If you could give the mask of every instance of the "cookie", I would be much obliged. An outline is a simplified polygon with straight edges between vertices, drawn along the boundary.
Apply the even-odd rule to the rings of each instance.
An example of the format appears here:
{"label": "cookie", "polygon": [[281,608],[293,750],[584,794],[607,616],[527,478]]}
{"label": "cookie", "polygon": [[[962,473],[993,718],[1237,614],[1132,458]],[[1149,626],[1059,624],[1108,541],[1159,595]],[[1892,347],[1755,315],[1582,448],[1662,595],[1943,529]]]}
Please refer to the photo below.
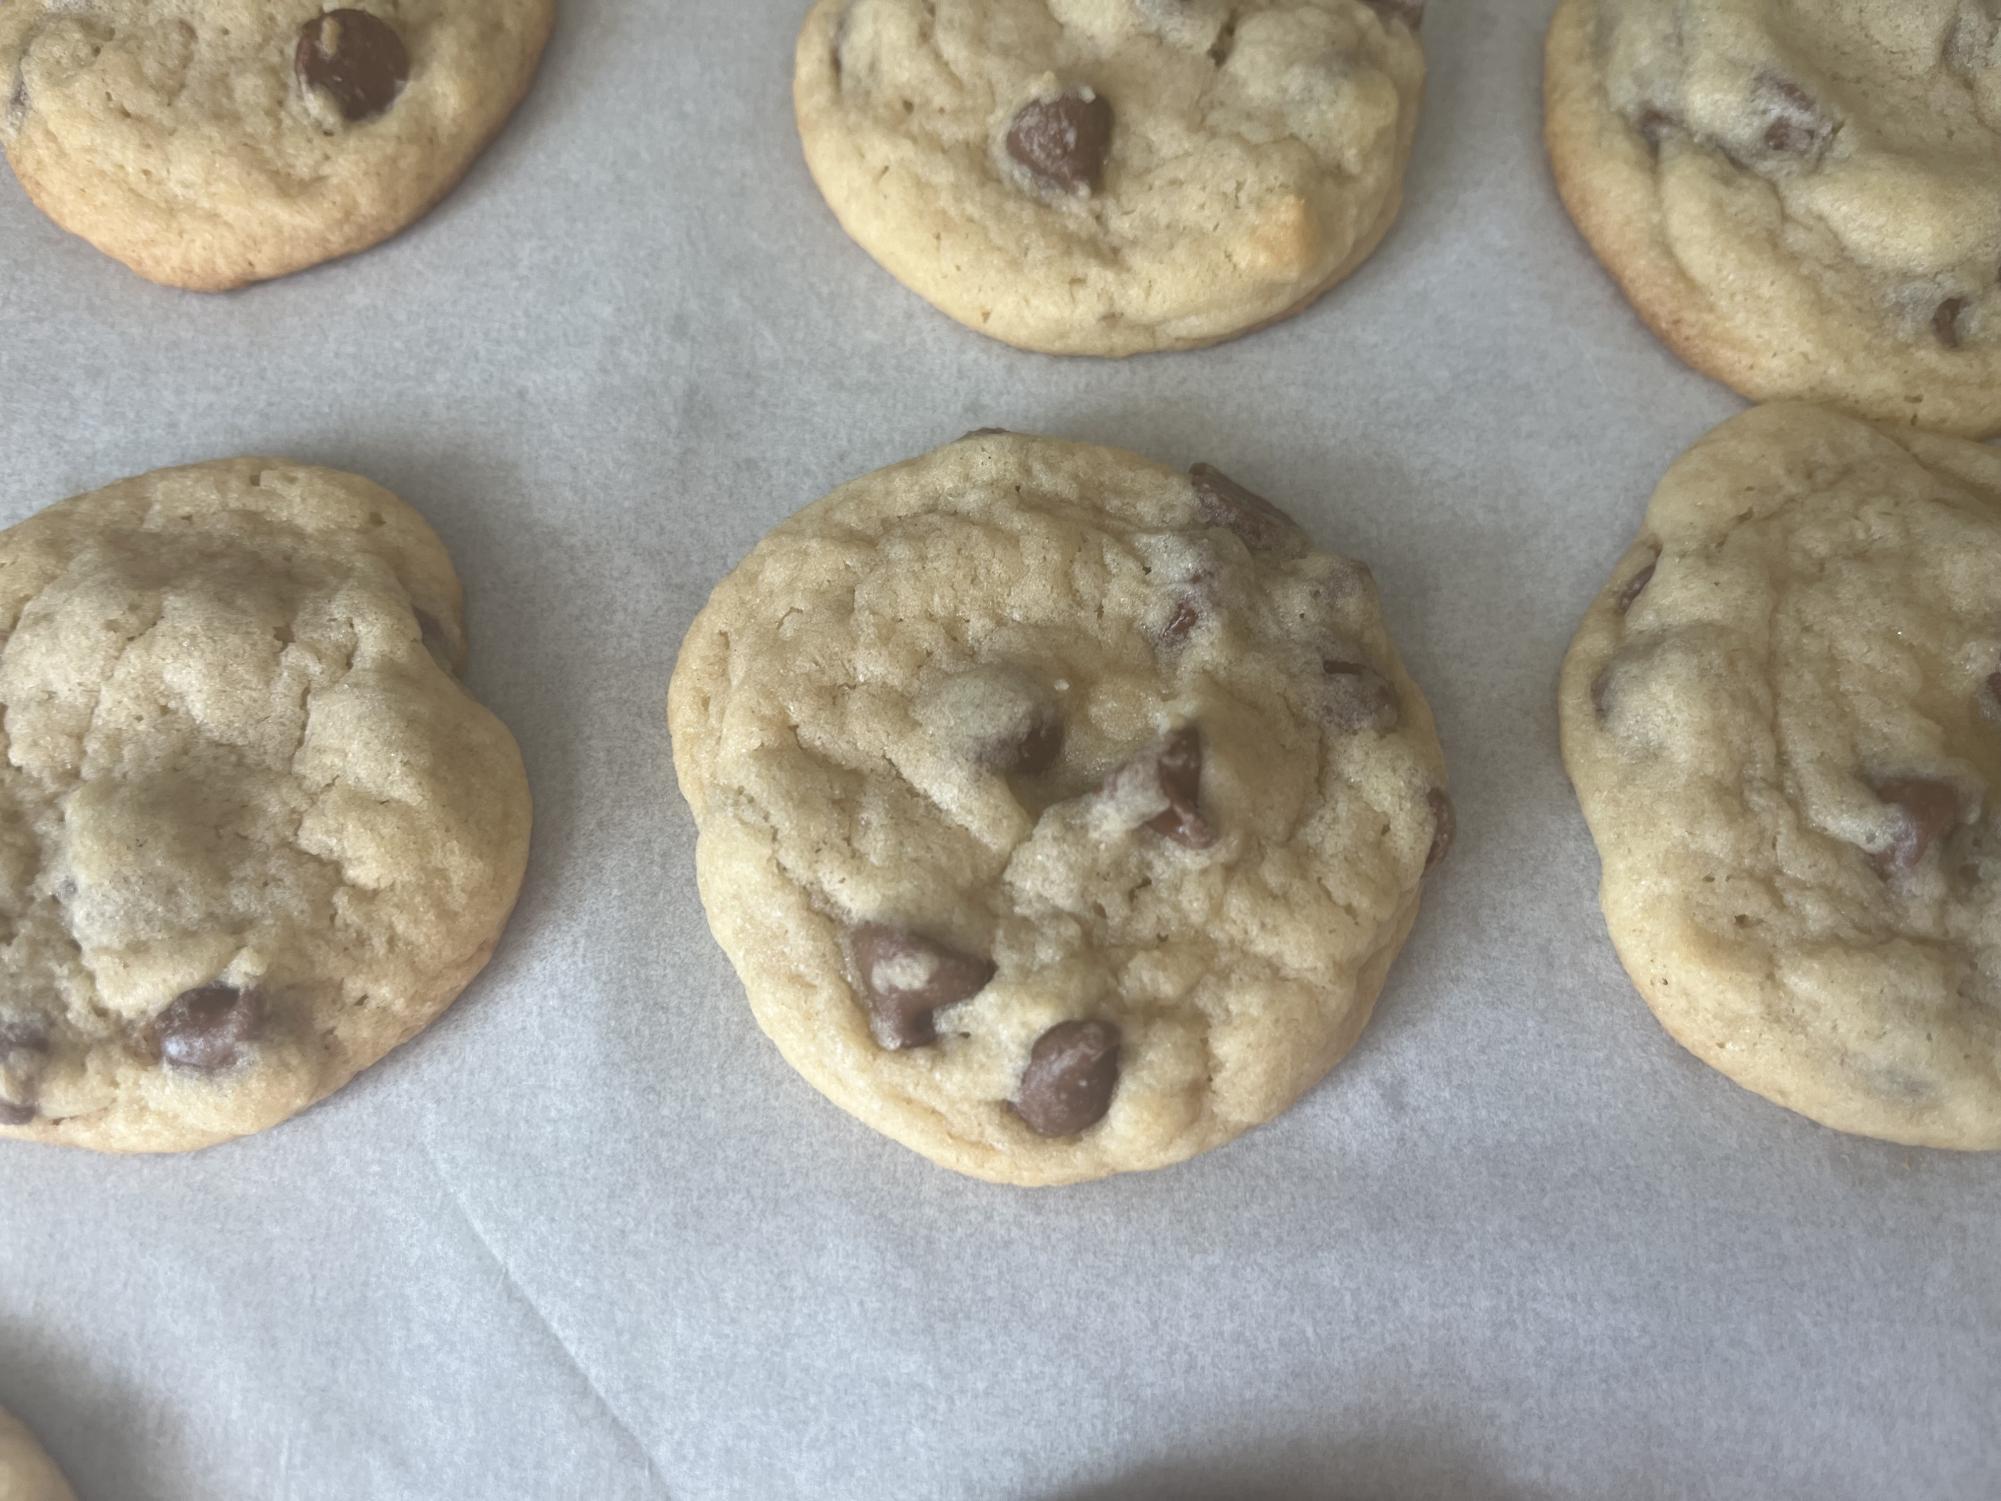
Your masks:
{"label": "cookie", "polygon": [[273,1126],[323,1097],[433,1021],[489,959],[523,876],[531,815],[523,767],[512,737],[455,680],[466,650],[459,584],[439,539],[405,503],[359,477],[272,460],[242,459],[160,471],[66,501],[0,533],[0,1112],[0,1136],[113,1151],[187,1150]]}
{"label": "cookie", "polygon": [[1187,476],[1116,450],[988,431],[847,484],[776,529],[717,589],[690,629],[673,677],[669,713],[679,783],[697,819],[699,888],[714,932],[740,974],[758,1022],[805,1079],[860,1120],[945,1166],[995,1182],[1053,1184],[1160,1166],[1219,1145],[1286,1109],[1355,1043],[1415,916],[1422,874],[1444,853],[1453,826],[1431,714],[1389,644],[1369,570],[1314,547],[1283,511],[1206,465]]}
{"label": "cookie", "polygon": [[75,1501],[74,1494],[54,1464],[26,1428],[4,1410],[0,1410],[0,1501]]}
{"label": "cookie", "polygon": [[1425,69],[1416,34],[1424,0],[818,0],[807,19],[796,50],[795,108],[808,166],[843,227],[899,280],[956,320],[1011,344],[1044,352],[1112,356],[1210,344],[1299,311],[1350,273],[1375,249],[1397,215]]}
{"label": "cookie", "polygon": [[525,93],[554,20],[554,0],[373,0],[364,8],[330,8],[310,0],[14,0],[0,6],[0,140],[26,193],[51,219],[153,281],[198,290],[223,290],[282,275],[374,245],[418,219],[454,186]]}
{"label": "cookie", "polygon": [[1908,1144],[1990,1151],[2001,1147],[2001,770],[2001,458],[1979,445],[1791,404],[1757,408],[1725,424],[1674,465],[1649,504],[1642,532],[1585,618],[1565,663],[1560,687],[1563,753],[1603,861],[1602,904],[1621,961],[1663,1025],[1685,1047],[1747,1088],[1833,1128]]}
{"label": "cookie", "polygon": [[1755,400],[1804,399],[1836,405],[1872,419],[1978,436],[2001,428],[2001,12],[1985,0],[1865,0],[1804,6],[1768,0],[1561,0],[1547,39],[1546,138],[1559,189],[1572,217],[1646,322],[1686,361]]}

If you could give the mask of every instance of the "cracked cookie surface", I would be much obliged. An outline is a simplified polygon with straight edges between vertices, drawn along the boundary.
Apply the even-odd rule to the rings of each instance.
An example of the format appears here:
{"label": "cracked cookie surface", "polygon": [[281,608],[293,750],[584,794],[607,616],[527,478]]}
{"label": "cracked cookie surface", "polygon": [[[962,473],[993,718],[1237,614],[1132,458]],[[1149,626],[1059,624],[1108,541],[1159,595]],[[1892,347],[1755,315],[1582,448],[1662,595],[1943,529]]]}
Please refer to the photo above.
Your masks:
{"label": "cracked cookie surface", "polygon": [[1649,505],[1642,533],[1586,616],[1564,665],[1560,692],[1564,757],[1603,861],[1601,901],[1622,962],[1660,1020],[1681,1044],[1747,1088],[1835,1128],[1915,1145],[2001,1149],[2001,817],[2001,456],[1982,446],[1789,404],[1755,409],[1717,429],[1671,468]]}
{"label": "cracked cookie surface", "polygon": [[1755,400],[1805,399],[1831,403],[1875,420],[1979,436],[2001,429],[2001,9],[1992,0],[1562,0],[1548,33],[1545,132],[1559,188],[1571,215],[1645,320],[1683,359]]}
{"label": "cracked cookie surface", "polygon": [[284,274],[374,245],[420,217],[459,180],[526,91],[554,20],[554,0],[373,0],[365,7],[329,7],[316,0],[13,0],[0,6],[0,142],[29,197],[53,220],[153,281],[199,290],[221,290]]}
{"label": "cracked cookie surface", "polygon": [[1300,310],[1364,261],[1394,221],[1414,134],[1425,65],[1415,32],[1423,0],[820,0],[808,16],[796,50],[795,109],[809,168],[843,227],[899,280],[958,321],[1009,343],[1046,352],[1116,356],[1212,343]]}
{"label": "cracked cookie surface", "polygon": [[676,769],[699,826],[698,869],[703,903],[763,1028],[808,1081],[866,1123],[950,1168],[995,1181],[1045,1185],[1161,1166],[1223,1143],[1290,1106],[1353,1046],[1416,913],[1421,877],[1450,842],[1450,808],[1430,712],[1390,646],[1367,568],[1314,548],[1284,512],[1205,465],[1184,476],[1119,450],[985,432],[847,484],[778,528],[720,585],[686,637],[669,697]]}
{"label": "cracked cookie surface", "polygon": [[465,650],[460,587],[439,539],[410,507],[355,476],[274,460],[241,459],[160,471],[65,501],[0,534],[0,1088],[0,1136],[123,1152],[190,1149],[273,1126],[321,1098],[430,1023],[487,962],[524,872],[530,817],[526,780],[512,736],[455,681]]}
{"label": "cracked cookie surface", "polygon": [[4,1410],[0,1410],[0,1501],[75,1501],[75,1495],[53,1462],[23,1425]]}

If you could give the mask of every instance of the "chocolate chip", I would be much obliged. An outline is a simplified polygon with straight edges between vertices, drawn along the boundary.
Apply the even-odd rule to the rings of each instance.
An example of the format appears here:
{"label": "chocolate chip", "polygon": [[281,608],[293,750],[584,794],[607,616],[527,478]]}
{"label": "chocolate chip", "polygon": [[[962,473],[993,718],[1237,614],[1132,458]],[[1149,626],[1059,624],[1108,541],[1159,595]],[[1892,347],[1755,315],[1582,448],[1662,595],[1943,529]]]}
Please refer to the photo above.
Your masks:
{"label": "chocolate chip", "polygon": [[992,980],[997,968],[991,961],[964,953],[900,927],[869,922],[854,929],[851,936],[853,955],[874,1036],[879,1045],[892,1051],[935,1043],[934,1012],[972,998]]}
{"label": "chocolate chip", "polygon": [[1620,615],[1626,615],[1654,577],[1658,560],[1649,563],[1631,577],[1621,589],[1615,600],[1615,608]]}
{"label": "chocolate chip", "polygon": [[1006,147],[1009,155],[1039,178],[1074,193],[1097,187],[1110,146],[1113,112],[1108,101],[1088,88],[1068,90],[1052,99],[1031,101],[1017,113],[1007,132]]}
{"label": "chocolate chip", "polygon": [[295,72],[303,85],[327,93],[348,122],[357,122],[385,113],[395,101],[409,78],[409,57],[402,39],[389,24],[363,10],[345,8],[329,11],[307,21],[301,28],[294,55]]}
{"label": "chocolate chip", "polygon": [[1933,329],[1940,344],[1949,351],[1958,349],[1961,343],[1960,324],[1962,315],[1967,305],[1966,300],[1958,297],[1951,297],[1941,302],[1936,309],[1932,322]]}
{"label": "chocolate chip", "polygon": [[1427,874],[1438,866],[1450,851],[1456,835],[1456,814],[1450,796],[1442,789],[1433,788],[1428,794],[1428,803],[1434,818],[1434,835],[1428,850],[1424,870]]}
{"label": "chocolate chip", "polygon": [[1175,601],[1174,610],[1160,632],[1161,640],[1172,647],[1183,643],[1192,632],[1201,619],[1202,612],[1193,594],[1183,594]]}
{"label": "chocolate chip", "polygon": [[1322,710],[1325,721],[1338,732],[1353,732],[1369,729],[1385,732],[1395,727],[1401,715],[1394,688],[1382,674],[1365,664],[1349,660],[1329,658],[1322,661],[1324,678]]}
{"label": "chocolate chip", "polygon": [[160,1056],[168,1063],[193,1070],[216,1071],[238,1063],[243,1049],[261,1030],[264,1009],[260,992],[217,983],[183,993],[162,1012],[152,1024],[152,1035]]}
{"label": "chocolate chip", "polygon": [[1194,465],[1190,472],[1200,515],[1205,524],[1230,530],[1253,552],[1295,551],[1304,539],[1300,529],[1285,512],[1255,493],[1232,480],[1207,463]]}
{"label": "chocolate chip", "polygon": [[1414,31],[1420,28],[1425,7],[1425,0],[1363,0],[1366,4],[1388,20],[1400,21]]}
{"label": "chocolate chip", "polygon": [[1832,139],[1836,129],[1835,123],[1823,113],[1814,98],[1796,83],[1768,73],[1759,75],[1754,92],[1754,103],[1768,118],[1763,144],[1771,151],[1788,156],[1809,157],[1818,155]]}
{"label": "chocolate chip", "polygon": [[1069,1021],[1048,1029],[1034,1044],[1011,1107],[1030,1129],[1046,1137],[1076,1136],[1106,1115],[1119,1078],[1120,1029],[1103,1021]]}
{"label": "chocolate chip", "polygon": [[1878,797],[1899,810],[1898,825],[1888,849],[1871,852],[1871,859],[1884,875],[1915,869],[1933,843],[1950,833],[1958,825],[1962,810],[1959,792],[1948,783],[1924,777],[1899,777],[1871,783]]}
{"label": "chocolate chip", "polygon": [[1203,755],[1199,729],[1191,725],[1178,729],[1112,774],[1106,785],[1107,793],[1117,798],[1130,789],[1155,806],[1164,798],[1167,809],[1146,819],[1144,826],[1189,849],[1205,849],[1217,842],[1217,832],[1200,811],[1199,794]]}

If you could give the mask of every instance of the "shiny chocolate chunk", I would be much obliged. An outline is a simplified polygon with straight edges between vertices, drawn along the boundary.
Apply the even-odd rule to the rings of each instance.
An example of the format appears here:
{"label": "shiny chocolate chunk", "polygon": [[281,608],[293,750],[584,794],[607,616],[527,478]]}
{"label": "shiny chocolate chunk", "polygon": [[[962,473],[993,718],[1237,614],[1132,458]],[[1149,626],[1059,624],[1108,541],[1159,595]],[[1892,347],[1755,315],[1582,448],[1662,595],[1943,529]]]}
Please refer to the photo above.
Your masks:
{"label": "shiny chocolate chunk", "polygon": [[991,981],[997,969],[991,961],[967,954],[898,926],[870,922],[854,929],[851,936],[853,956],[874,1037],[879,1045],[890,1050],[930,1045],[936,1041],[935,1012],[973,997]]}
{"label": "shiny chocolate chunk", "polygon": [[1230,530],[1253,552],[1277,552],[1298,550],[1304,535],[1290,517],[1278,507],[1205,463],[1196,465],[1190,470],[1199,514],[1205,524]]}
{"label": "shiny chocolate chunk", "polygon": [[1114,772],[1106,782],[1105,794],[1116,799],[1130,796],[1156,808],[1165,799],[1166,809],[1146,819],[1144,826],[1189,849],[1205,849],[1214,844],[1218,835],[1198,806],[1203,753],[1199,731],[1191,724],[1178,729]]}
{"label": "shiny chocolate chunk", "polygon": [[1450,851],[1456,835],[1456,814],[1450,796],[1442,789],[1434,788],[1428,794],[1428,803],[1434,818],[1434,832],[1423,870],[1428,873],[1437,867]]}
{"label": "shiny chocolate chunk", "polygon": [[396,30],[386,22],[364,10],[341,7],[311,18],[301,27],[294,54],[295,71],[302,85],[325,93],[348,122],[359,122],[383,114],[394,104],[410,75],[408,51]]}
{"label": "shiny chocolate chunk", "polygon": [[1035,1042],[1011,1107],[1030,1129],[1045,1137],[1064,1137],[1078,1134],[1101,1120],[1108,1111],[1119,1077],[1120,1031],[1114,1024],[1100,1021],[1070,1021],[1053,1026]]}
{"label": "shiny chocolate chunk", "polygon": [[1017,113],[1006,135],[1006,149],[1011,157],[1043,181],[1071,192],[1088,192],[1098,185],[1111,141],[1113,113],[1108,101],[1088,88],[1068,90],[1051,99],[1031,101]]}
{"label": "shiny chocolate chunk", "polygon": [[183,993],[153,1021],[151,1032],[160,1057],[168,1063],[191,1070],[217,1071],[239,1063],[248,1044],[259,1034],[265,1016],[260,992],[217,983]]}
{"label": "shiny chocolate chunk", "polygon": [[1394,688],[1381,673],[1361,662],[1337,658],[1323,658],[1322,714],[1327,724],[1336,731],[1350,733],[1368,729],[1385,732],[1395,727],[1401,715]]}
{"label": "shiny chocolate chunk", "polygon": [[1961,820],[1962,806],[1959,792],[1951,784],[1925,777],[1899,777],[1876,781],[1871,785],[1879,798],[1899,811],[1891,844],[1884,850],[1871,852],[1871,859],[1884,875],[1914,870],[1934,843],[1951,833]]}

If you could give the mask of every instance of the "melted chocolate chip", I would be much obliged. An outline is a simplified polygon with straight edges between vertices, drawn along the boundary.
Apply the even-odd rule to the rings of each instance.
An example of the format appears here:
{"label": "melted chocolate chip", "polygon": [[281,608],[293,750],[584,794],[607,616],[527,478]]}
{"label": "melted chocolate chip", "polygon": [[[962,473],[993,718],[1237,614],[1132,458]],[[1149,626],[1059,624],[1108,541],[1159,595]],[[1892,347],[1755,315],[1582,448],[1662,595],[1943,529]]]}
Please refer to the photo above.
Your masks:
{"label": "melted chocolate chip", "polygon": [[1338,732],[1353,732],[1369,729],[1385,732],[1395,727],[1401,715],[1394,688],[1381,673],[1363,663],[1339,659],[1322,659],[1324,679],[1322,707],[1325,721]]}
{"label": "melted chocolate chip", "polygon": [[1960,821],[1962,807],[1959,792],[1950,784],[1931,778],[1901,776],[1872,783],[1877,796],[1900,811],[1896,830],[1889,848],[1871,853],[1871,859],[1883,875],[1909,871],[1917,866],[1934,843],[1949,834]]}
{"label": "melted chocolate chip", "polygon": [[1142,783],[1150,799],[1165,799],[1168,808],[1147,820],[1144,826],[1189,849],[1205,849],[1217,842],[1217,833],[1199,809],[1199,793],[1203,754],[1199,730],[1191,725],[1180,728],[1113,773],[1106,783],[1106,791],[1115,796],[1133,783]]}
{"label": "melted chocolate chip", "polygon": [[1183,594],[1177,599],[1172,613],[1160,632],[1161,640],[1170,646],[1178,646],[1187,639],[1201,619],[1202,612],[1194,596],[1190,594]]}
{"label": "melted chocolate chip", "polygon": [[1438,866],[1450,851],[1456,835],[1456,814],[1450,796],[1442,789],[1433,788],[1428,794],[1428,803],[1434,818],[1434,835],[1427,854],[1424,870],[1427,874]]}
{"label": "melted chocolate chip", "polygon": [[1948,350],[1957,350],[1961,344],[1960,324],[1962,315],[1967,305],[1966,300],[1958,297],[1951,297],[1941,302],[1935,311],[1932,326],[1939,343]]}
{"label": "melted chocolate chip", "polygon": [[301,28],[294,54],[295,72],[303,85],[327,93],[347,122],[359,122],[384,113],[393,105],[409,78],[409,58],[404,43],[392,26],[366,11],[346,8],[328,11],[307,21]]}
{"label": "melted chocolate chip", "polygon": [[899,927],[872,923],[858,926],[851,935],[854,958],[874,1037],[880,1046],[892,1050],[929,1045],[936,1041],[935,1012],[971,998],[988,984],[996,972],[996,965]]}
{"label": "melted chocolate chip", "polygon": [[1761,74],[1756,85],[1753,102],[1769,119],[1763,137],[1767,150],[1787,156],[1810,157],[1818,155],[1832,139],[1836,126],[1807,91],[1796,83],[1771,74]]}
{"label": "melted chocolate chip", "polygon": [[260,1031],[265,1013],[260,993],[254,990],[242,990],[218,982],[181,994],[152,1023],[152,1036],[163,1061],[197,1071],[215,1071],[232,1066],[242,1058],[244,1048]]}
{"label": "melted chocolate chip", "polygon": [[1363,1],[1387,20],[1400,21],[1414,31],[1420,28],[1425,7],[1425,0],[1365,0]]}
{"label": "melted chocolate chip", "polygon": [[1042,1136],[1057,1137],[1076,1135],[1101,1120],[1108,1111],[1119,1077],[1120,1031],[1114,1024],[1100,1021],[1072,1021],[1055,1025],[1036,1040],[1011,1107],[1029,1128]]}
{"label": "melted chocolate chip", "polygon": [[1651,581],[1657,566],[1657,560],[1647,564],[1630,578],[1617,595],[1614,606],[1620,615],[1627,614]]}
{"label": "melted chocolate chip", "polygon": [[1008,154],[1040,179],[1071,192],[1088,191],[1097,186],[1110,145],[1113,115],[1109,101],[1087,89],[1072,89],[1048,100],[1031,101],[1016,114],[1005,139]]}
{"label": "melted chocolate chip", "polygon": [[1230,530],[1253,552],[1295,551],[1303,539],[1300,529],[1284,511],[1206,463],[1195,465],[1190,471],[1200,517],[1208,525]]}

